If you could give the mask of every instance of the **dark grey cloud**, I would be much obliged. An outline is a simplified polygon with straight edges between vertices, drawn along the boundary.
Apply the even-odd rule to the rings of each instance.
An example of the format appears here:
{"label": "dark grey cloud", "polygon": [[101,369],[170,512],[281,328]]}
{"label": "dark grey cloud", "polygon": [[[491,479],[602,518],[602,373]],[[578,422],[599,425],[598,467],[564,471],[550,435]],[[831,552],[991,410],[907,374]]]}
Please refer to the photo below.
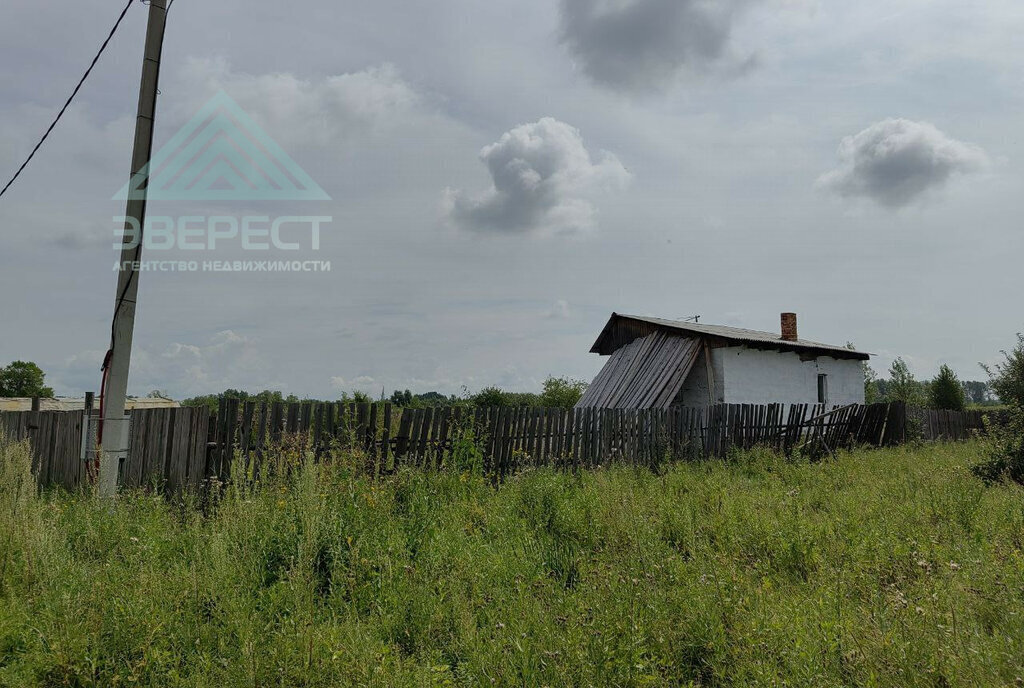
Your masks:
{"label": "dark grey cloud", "polygon": [[754,0],[561,0],[561,21],[562,41],[578,60],[583,71],[597,83],[617,90],[636,91],[656,90],[668,84],[684,68],[702,71],[737,62],[730,45],[732,27],[737,14]]}
{"label": "dark grey cloud", "polygon": [[595,209],[590,198],[599,191],[623,187],[631,177],[615,155],[603,151],[595,161],[585,147],[579,130],[565,123],[549,117],[532,123],[519,126],[507,132],[495,143],[484,148],[479,155],[492,176],[492,187],[476,197],[459,190],[447,190],[443,202],[445,215],[452,224],[468,230],[513,233],[544,232],[567,232],[589,229],[594,225]]}
{"label": "dark grey cloud", "polygon": [[890,118],[876,123],[857,134],[843,139],[838,152],[840,163],[837,168],[821,176],[818,185],[842,196],[868,198],[888,208],[899,208],[919,199],[928,191],[942,187],[953,175],[974,172],[987,166],[988,158],[985,152],[976,146],[950,138],[930,123]]}

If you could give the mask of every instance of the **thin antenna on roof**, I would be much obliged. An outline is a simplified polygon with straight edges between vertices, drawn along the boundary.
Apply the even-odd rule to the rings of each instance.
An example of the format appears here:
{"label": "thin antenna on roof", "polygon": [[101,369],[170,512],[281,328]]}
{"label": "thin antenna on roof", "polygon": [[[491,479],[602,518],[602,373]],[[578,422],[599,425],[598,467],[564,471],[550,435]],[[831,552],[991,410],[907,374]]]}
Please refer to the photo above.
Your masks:
{"label": "thin antenna on roof", "polygon": [[699,319],[702,315],[695,315],[684,318],[682,321],[684,322],[688,322],[692,321],[699,324]]}

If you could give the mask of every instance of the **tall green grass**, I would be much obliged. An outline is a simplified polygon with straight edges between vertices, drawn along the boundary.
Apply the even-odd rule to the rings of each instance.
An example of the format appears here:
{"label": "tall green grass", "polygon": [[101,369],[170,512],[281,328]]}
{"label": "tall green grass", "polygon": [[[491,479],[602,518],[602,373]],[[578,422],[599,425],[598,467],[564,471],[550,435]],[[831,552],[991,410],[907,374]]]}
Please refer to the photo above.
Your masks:
{"label": "tall green grass", "polygon": [[0,686],[148,686],[703,685],[1015,685],[1024,679],[1024,489],[1010,485],[986,486],[968,472],[977,450],[973,444],[858,452],[821,464],[795,463],[758,451],[718,463],[676,465],[660,476],[626,468],[567,475],[546,471],[525,473],[496,488],[478,475],[403,472],[379,481],[369,480],[344,462],[310,467],[251,491],[230,490],[205,510],[138,493],[108,503],[83,495],[33,493],[26,445],[0,442]]}

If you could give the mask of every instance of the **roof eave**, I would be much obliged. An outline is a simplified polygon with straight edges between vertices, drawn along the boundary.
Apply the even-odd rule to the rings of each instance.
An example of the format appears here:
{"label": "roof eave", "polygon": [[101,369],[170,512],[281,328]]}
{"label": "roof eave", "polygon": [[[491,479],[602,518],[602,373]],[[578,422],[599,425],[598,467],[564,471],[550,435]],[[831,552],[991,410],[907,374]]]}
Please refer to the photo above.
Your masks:
{"label": "roof eave", "polygon": [[613,312],[606,324],[590,349],[590,353],[595,353],[601,355],[606,355],[601,353],[601,343],[602,341],[608,333],[612,325],[619,316],[616,312]]}

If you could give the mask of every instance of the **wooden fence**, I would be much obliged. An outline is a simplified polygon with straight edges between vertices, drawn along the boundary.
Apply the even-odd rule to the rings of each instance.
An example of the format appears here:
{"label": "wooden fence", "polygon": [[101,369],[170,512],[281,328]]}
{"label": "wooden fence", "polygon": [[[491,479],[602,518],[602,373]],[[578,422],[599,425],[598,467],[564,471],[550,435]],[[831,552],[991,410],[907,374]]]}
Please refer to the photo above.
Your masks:
{"label": "wooden fence", "polygon": [[[817,404],[721,405],[704,408],[675,408],[654,410],[448,407],[402,409],[389,404],[317,403],[263,404],[221,398],[218,412],[212,416],[205,407],[140,410],[131,412],[129,453],[120,470],[121,484],[127,487],[157,486],[172,492],[200,488],[210,477],[224,481],[258,474],[265,462],[284,453],[320,460],[339,450],[362,455],[368,470],[384,474],[405,465],[431,469],[451,467],[457,451],[472,446],[478,453],[484,471],[497,478],[531,466],[578,469],[618,463],[654,467],[667,460],[723,457],[732,449],[745,449],[760,445],[789,453],[797,451],[816,456],[856,445],[887,446],[906,440],[908,410],[901,404],[854,405],[829,409]],[[27,412],[0,414],[0,428],[17,438],[28,437],[34,446],[40,483],[74,489],[86,481],[82,437],[85,414],[78,412]]]}
{"label": "wooden fence", "polygon": [[336,449],[362,452],[370,469],[383,473],[404,465],[436,469],[448,465],[459,442],[472,441],[480,449],[484,472],[500,477],[530,466],[585,468],[615,463],[654,466],[667,459],[721,457],[734,448],[745,449],[762,444],[787,453],[797,449],[815,454],[860,444],[877,446],[899,444],[906,436],[906,410],[902,404],[855,405],[827,410],[823,405],[720,405],[712,407],[639,410],[586,408],[578,409],[492,407],[488,408],[447,407],[400,409],[389,404],[317,403],[289,404],[259,404],[222,398],[213,430],[209,474],[227,482],[234,464],[250,475],[259,471],[265,458],[286,438],[297,438],[313,457],[321,458]]}
{"label": "wooden fence", "polygon": [[[663,461],[723,457],[731,450],[763,446],[787,453],[799,452],[815,456],[854,446],[890,446],[903,443],[909,435],[937,441],[967,439],[984,428],[983,411],[958,412],[910,409],[899,403],[833,407],[806,404],[720,405],[703,408],[672,408],[655,410],[445,407],[404,409],[387,403],[255,403],[221,398],[216,415],[204,407],[136,410],[130,413],[129,452],[120,469],[120,485],[132,488],[154,486],[173,492],[200,489],[211,477],[224,481],[258,474],[265,462],[284,454],[321,460],[340,450],[358,454],[372,473],[388,473],[404,465],[429,469],[450,468],[458,450],[473,447],[485,472],[498,478],[530,466],[578,469],[619,463],[656,468]],[[75,489],[87,482],[86,461],[93,459],[95,416],[87,424],[85,411],[0,412],[0,430],[17,439],[28,438],[32,444],[36,475],[42,485]]]}
{"label": "wooden fence", "polygon": [[182,407],[131,411],[130,416],[129,445],[128,456],[120,471],[120,484],[130,488],[160,485],[172,492],[200,488],[208,478],[208,460],[210,436],[210,413],[206,407]]}
{"label": "wooden fence", "polygon": [[[206,408],[165,408],[133,411],[129,413],[130,423],[128,456],[120,468],[120,484],[129,487],[159,485],[173,491],[201,487],[207,477],[208,429],[210,414]],[[94,459],[95,415],[89,425],[85,424],[86,412],[80,411],[0,412],[0,431],[17,440],[28,438],[33,448],[34,471],[41,485],[62,487],[71,491],[87,483],[87,462]]]}
{"label": "wooden fence", "polygon": [[1005,422],[1008,416],[1004,411],[985,411],[981,410],[955,411],[913,408],[908,410],[908,417],[911,423],[916,425],[921,438],[927,441],[956,441],[969,439],[976,434],[985,431],[985,416],[989,417],[990,421],[997,423]]}
{"label": "wooden fence", "polygon": [[22,412],[0,412],[0,432],[16,440],[28,438],[32,444],[33,471],[41,485],[48,486],[52,485],[75,489],[85,480],[85,464],[81,459],[85,411],[26,411]]}

